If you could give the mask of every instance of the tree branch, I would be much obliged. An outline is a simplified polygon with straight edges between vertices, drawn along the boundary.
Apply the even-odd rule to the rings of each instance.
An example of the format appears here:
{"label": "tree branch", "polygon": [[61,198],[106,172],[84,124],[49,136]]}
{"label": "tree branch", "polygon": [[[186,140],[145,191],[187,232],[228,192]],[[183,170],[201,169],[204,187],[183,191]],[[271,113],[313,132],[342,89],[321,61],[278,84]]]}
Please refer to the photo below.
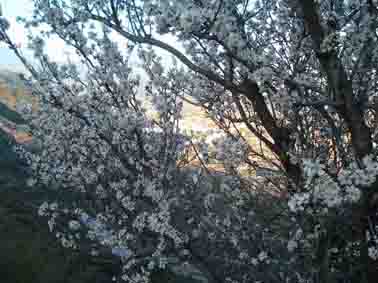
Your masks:
{"label": "tree branch", "polygon": [[371,132],[365,123],[362,109],[355,104],[353,100],[353,88],[352,83],[348,78],[346,73],[335,51],[331,51],[323,54],[320,49],[322,43],[325,38],[325,32],[320,24],[320,20],[316,6],[313,0],[302,0],[297,2],[302,8],[304,16],[305,25],[311,35],[314,45],[315,52],[322,67],[327,77],[328,83],[334,95],[334,99],[338,105],[336,109],[346,122],[351,133],[352,139],[352,143],[358,158],[361,159],[372,151],[372,147]]}

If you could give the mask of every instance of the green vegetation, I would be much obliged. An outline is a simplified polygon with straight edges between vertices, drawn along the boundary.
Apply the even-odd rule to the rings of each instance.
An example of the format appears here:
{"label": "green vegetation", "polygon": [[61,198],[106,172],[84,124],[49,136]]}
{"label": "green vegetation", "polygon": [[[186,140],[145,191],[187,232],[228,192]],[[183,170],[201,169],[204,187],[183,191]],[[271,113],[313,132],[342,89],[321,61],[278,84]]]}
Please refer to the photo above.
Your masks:
{"label": "green vegetation", "polygon": [[1,255],[0,260],[0,275],[2,283],[75,283],[73,282],[90,283],[94,282],[101,283],[110,281],[110,273],[106,273],[103,266],[93,264],[86,258],[60,247],[48,230],[43,220],[38,218],[36,214],[36,209],[29,205],[30,201],[25,201],[33,198],[28,192],[12,191],[8,190],[0,192],[0,235],[1,239],[0,250]]}
{"label": "green vegetation", "polygon": [[25,121],[21,116],[19,113],[8,108],[4,103],[0,102],[0,119],[3,118],[4,118],[14,123],[19,124],[24,124],[25,122]]}
{"label": "green vegetation", "polygon": [[25,183],[27,176],[20,162],[12,148],[15,141],[4,132],[0,130],[0,255],[0,277],[2,283],[84,283],[96,283],[109,282],[111,273],[106,266],[92,262],[87,258],[59,246],[53,236],[47,229],[47,224],[36,215],[38,203],[47,196],[44,192],[34,189],[26,188]]}

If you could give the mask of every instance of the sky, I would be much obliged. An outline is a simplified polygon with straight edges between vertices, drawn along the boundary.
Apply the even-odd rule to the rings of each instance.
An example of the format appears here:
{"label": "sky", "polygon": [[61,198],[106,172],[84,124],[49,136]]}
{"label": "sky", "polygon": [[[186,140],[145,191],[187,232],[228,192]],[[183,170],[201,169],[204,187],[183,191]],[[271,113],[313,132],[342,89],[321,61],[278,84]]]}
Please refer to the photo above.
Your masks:
{"label": "sky", "polygon": [[[25,30],[22,24],[17,23],[16,19],[18,16],[25,17],[30,17],[32,14],[33,4],[32,0],[0,0],[2,8],[3,16],[5,16],[10,23],[10,28],[8,32],[9,35],[14,42],[19,45],[22,53],[30,61],[32,61],[32,52],[27,47],[27,30]],[[0,69],[7,69],[19,71],[24,71],[23,66],[17,57],[4,45],[0,45]],[[67,53],[62,40],[51,40],[46,43],[46,49],[48,54],[54,61],[61,62],[67,58]]]}
{"label": "sky", "polygon": [[[21,43],[22,50],[25,52],[25,55],[28,55],[26,51],[24,51],[25,44],[26,34],[22,26],[16,23],[16,16],[26,16],[31,15],[32,8],[32,4],[31,0],[0,0],[1,5],[3,14],[10,22],[11,26],[9,32],[9,34],[16,43]],[[9,50],[3,45],[0,45],[0,67],[15,69],[22,68],[21,64],[16,56]]]}
{"label": "sky", "polygon": [[[26,31],[21,24],[16,23],[16,16],[26,17],[31,16],[33,7],[32,0],[0,0],[3,14],[9,21],[11,25],[10,29],[8,33],[14,42],[21,45],[21,50],[25,57],[31,59],[32,55],[31,51],[27,49],[27,44]],[[50,58],[59,63],[67,60],[67,55],[70,54],[70,59],[74,59],[75,55],[73,52],[68,53],[62,40],[54,39],[46,43],[46,49]],[[0,69],[17,69],[17,71],[22,70],[23,67],[18,58],[5,46],[0,44]],[[164,36],[161,40],[176,46],[183,52],[183,49],[174,39],[168,36]],[[171,57],[164,52],[157,52],[162,57],[165,64],[169,64]],[[124,40],[118,40],[116,35],[115,41],[124,43]]]}

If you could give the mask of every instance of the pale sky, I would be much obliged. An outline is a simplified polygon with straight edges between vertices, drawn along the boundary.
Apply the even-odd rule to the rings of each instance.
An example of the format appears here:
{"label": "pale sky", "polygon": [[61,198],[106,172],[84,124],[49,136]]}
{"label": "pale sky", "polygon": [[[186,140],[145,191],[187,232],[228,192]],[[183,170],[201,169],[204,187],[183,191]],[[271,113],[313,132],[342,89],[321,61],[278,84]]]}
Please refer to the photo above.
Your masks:
{"label": "pale sky", "polygon": [[[25,42],[25,32],[22,26],[16,23],[16,17],[20,16],[24,17],[25,16],[31,15],[32,7],[32,2],[29,0],[0,0],[1,5],[3,14],[10,22],[11,26],[9,32],[9,34],[16,43],[21,43],[21,44]],[[21,68],[21,65],[17,57],[9,50],[3,45],[0,45],[0,67],[11,68]],[[24,50],[23,47],[23,51],[28,55]]]}
{"label": "pale sky", "polygon": [[[27,30],[24,29],[23,25],[16,22],[16,17],[20,16],[23,17],[31,17],[33,5],[31,0],[1,0],[3,15],[10,21],[10,29],[8,32],[13,41],[21,46],[21,50],[27,59],[32,60],[32,52],[27,47]],[[16,68],[17,70],[22,69],[21,63],[15,55],[3,45],[0,48],[0,68],[12,69]],[[64,47],[64,43],[60,40],[51,40],[46,43],[48,55],[56,61],[64,60],[66,57],[66,50]]]}
{"label": "pale sky", "polygon": [[[16,23],[16,16],[26,17],[31,16],[33,7],[32,0],[0,0],[2,8],[3,14],[9,21],[11,25],[10,29],[8,32],[15,43],[20,44],[22,53],[30,60],[32,57],[32,53],[27,48],[27,44],[26,31],[21,24]],[[53,40],[49,40],[46,45],[46,49],[49,57],[58,62],[64,62],[67,58],[67,54],[69,54],[71,60],[75,61],[75,54],[72,52],[67,53],[67,46],[59,39],[55,39]],[[22,66],[19,60],[13,53],[0,43],[0,69],[22,70]],[[173,37],[167,35],[159,38],[160,39],[177,47],[182,51],[183,49],[181,45],[176,43]],[[158,52],[158,54],[163,57],[165,64],[170,64],[170,56],[165,52]],[[115,40],[121,44],[125,43],[124,39],[119,38],[115,36]]]}

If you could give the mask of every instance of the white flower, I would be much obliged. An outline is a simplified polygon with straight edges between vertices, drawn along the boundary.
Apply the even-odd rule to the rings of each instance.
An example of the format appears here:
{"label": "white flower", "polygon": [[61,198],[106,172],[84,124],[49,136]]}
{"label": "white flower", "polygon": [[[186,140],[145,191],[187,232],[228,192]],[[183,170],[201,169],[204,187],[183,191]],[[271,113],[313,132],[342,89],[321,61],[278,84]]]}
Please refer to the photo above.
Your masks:
{"label": "white flower", "polygon": [[243,251],[239,253],[239,259],[243,260],[248,258],[248,253],[247,253],[244,251]]}
{"label": "white flower", "polygon": [[148,266],[147,266],[149,270],[153,270],[155,266],[155,262],[154,261],[150,261],[148,264]]}
{"label": "white flower", "polygon": [[266,261],[268,258],[268,254],[264,251],[263,251],[259,253],[258,258],[259,261],[262,262]]}
{"label": "white flower", "polygon": [[373,246],[374,247],[369,247],[368,250],[368,254],[371,259],[376,260],[378,259],[378,250],[377,248]]}
{"label": "white flower", "polygon": [[55,211],[58,207],[58,205],[55,201],[53,204],[52,202],[49,206],[49,209],[53,211]]}
{"label": "white flower", "polygon": [[289,208],[292,212],[303,211],[309,202],[310,197],[309,193],[296,193],[289,199],[288,204]]}
{"label": "white flower", "polygon": [[166,257],[163,257],[159,258],[159,268],[161,269],[165,269],[168,263],[168,259]]}
{"label": "white flower", "polygon": [[71,220],[69,223],[69,228],[74,231],[78,230],[80,227],[81,226],[79,222],[75,220]]}
{"label": "white flower", "polygon": [[35,185],[37,182],[37,180],[33,178],[29,178],[27,181],[27,186],[31,187]]}
{"label": "white flower", "polygon": [[289,252],[293,252],[298,246],[297,242],[294,240],[289,240],[287,246],[287,248]]}
{"label": "white flower", "polygon": [[47,209],[48,211],[49,206],[47,202],[43,202],[40,206],[38,210],[38,215],[41,216],[45,216],[47,213]]}
{"label": "white flower", "polygon": [[52,232],[56,223],[54,218],[52,218],[48,220],[49,231]]}
{"label": "white flower", "polygon": [[95,249],[93,249],[90,251],[90,255],[93,256],[98,256],[99,255],[99,251]]}

